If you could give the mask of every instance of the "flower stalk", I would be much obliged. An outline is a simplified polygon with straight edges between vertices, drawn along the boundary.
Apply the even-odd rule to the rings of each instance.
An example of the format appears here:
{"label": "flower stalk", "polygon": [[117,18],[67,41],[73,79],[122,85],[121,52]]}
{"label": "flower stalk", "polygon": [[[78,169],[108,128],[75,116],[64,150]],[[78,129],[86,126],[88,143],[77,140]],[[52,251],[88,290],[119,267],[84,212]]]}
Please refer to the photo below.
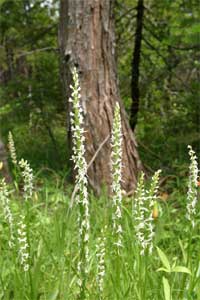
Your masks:
{"label": "flower stalk", "polygon": [[84,143],[85,141],[83,123],[84,120],[83,115],[83,110],[80,103],[80,88],[77,70],[74,68],[72,72],[73,78],[73,87],[71,84],[72,93],[71,97],[68,101],[72,103],[72,111],[70,114],[71,120],[71,124],[73,147],[73,154],[72,159],[74,163],[74,169],[76,172],[76,183],[78,192],[76,197],[76,201],[78,205],[79,209],[78,221],[79,231],[79,251],[78,274],[78,284],[80,288],[80,298],[85,300],[86,294],[86,281],[88,273],[89,257],[89,231],[90,227],[89,214],[89,204],[87,186],[88,186],[87,175],[87,165],[85,157],[85,148]]}
{"label": "flower stalk", "polygon": [[17,229],[18,235],[19,253],[20,258],[20,262],[23,268],[24,272],[27,272],[29,269],[30,268],[29,263],[29,247],[28,243],[26,226],[25,221],[25,217],[23,216],[21,216],[21,219],[19,223],[18,224],[18,231]]}
{"label": "flower stalk", "polygon": [[159,177],[161,170],[157,170],[152,178],[151,184],[149,189],[145,191],[144,182],[144,174],[142,171],[137,187],[136,192],[136,196],[134,200],[133,209],[133,214],[135,225],[135,230],[137,242],[140,248],[140,254],[145,256],[145,253],[151,254],[153,249],[153,245],[154,229],[153,220],[154,220],[152,212],[154,208],[156,199],[157,197],[157,193],[159,185]]}
{"label": "flower stalk", "polygon": [[29,164],[26,160],[22,159],[19,161],[19,165],[22,170],[22,175],[24,183],[23,189],[24,191],[24,197],[25,201],[32,198],[33,192],[33,171]]}
{"label": "flower stalk", "polygon": [[17,158],[15,145],[12,133],[13,132],[9,131],[8,138],[8,147],[10,154],[11,159],[13,164],[16,165],[17,165]]}
{"label": "flower stalk", "polygon": [[118,103],[116,103],[114,114],[113,126],[112,130],[111,143],[111,150],[112,148],[111,157],[111,163],[112,185],[112,195],[113,214],[112,218],[113,222],[113,232],[115,240],[114,244],[116,245],[118,253],[122,245],[122,223],[121,225],[122,217],[122,192],[121,188],[122,174],[122,133],[121,120],[120,111],[120,107]]}
{"label": "flower stalk", "polygon": [[106,242],[105,233],[105,232],[107,228],[105,225],[105,228],[101,230],[101,236],[98,238],[96,248],[97,266],[97,274],[96,279],[99,292],[100,296],[100,297],[98,298],[103,299],[104,282],[105,272],[105,240]]}
{"label": "flower stalk", "polygon": [[198,168],[197,157],[195,153],[190,145],[188,145],[190,159],[189,174],[188,188],[187,197],[187,204],[186,208],[187,210],[186,217],[191,223],[193,228],[194,226],[195,228],[195,223],[196,207],[197,203],[198,187]]}
{"label": "flower stalk", "polygon": [[2,203],[4,212],[5,220],[7,221],[10,233],[9,247],[12,248],[14,247],[15,243],[14,232],[13,215],[10,207],[10,203],[9,194],[5,180],[6,179],[2,179],[0,182],[0,200]]}

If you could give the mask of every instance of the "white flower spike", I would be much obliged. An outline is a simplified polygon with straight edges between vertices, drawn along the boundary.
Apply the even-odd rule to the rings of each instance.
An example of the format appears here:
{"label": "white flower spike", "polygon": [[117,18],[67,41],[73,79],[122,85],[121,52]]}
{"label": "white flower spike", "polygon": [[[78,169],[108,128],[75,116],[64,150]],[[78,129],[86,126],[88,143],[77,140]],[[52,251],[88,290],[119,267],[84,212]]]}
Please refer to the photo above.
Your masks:
{"label": "white flower spike", "polygon": [[69,87],[72,89],[72,95],[69,101],[72,102],[72,112],[70,113],[71,119],[71,124],[73,147],[73,154],[72,159],[74,163],[74,169],[76,172],[76,183],[78,190],[77,196],[76,200],[79,207],[79,214],[78,218],[79,230],[79,252],[78,275],[78,283],[80,287],[81,292],[80,293],[84,295],[85,284],[86,278],[88,272],[89,258],[89,246],[88,248],[90,223],[89,218],[89,206],[87,186],[88,185],[87,176],[87,164],[84,156],[85,154],[85,148],[84,143],[85,141],[83,125],[84,118],[83,117],[83,110],[80,103],[80,89],[78,75],[76,68],[74,68],[72,73],[73,77],[73,81],[74,85]]}
{"label": "white flower spike", "polygon": [[111,143],[112,152],[111,153],[111,168],[112,178],[113,210],[113,231],[115,238],[115,245],[117,246],[118,252],[122,245],[122,227],[121,223],[122,215],[122,192],[121,188],[122,174],[122,143],[123,141],[122,136],[122,132],[120,112],[120,107],[118,103],[116,103],[114,114],[113,126],[112,130]]}
{"label": "white flower spike", "polygon": [[195,221],[196,209],[198,190],[198,172],[199,172],[198,168],[197,157],[195,153],[190,145],[188,145],[190,159],[189,174],[188,188],[187,197],[187,205],[186,209],[187,209],[186,217],[191,223],[194,228],[195,225]]}

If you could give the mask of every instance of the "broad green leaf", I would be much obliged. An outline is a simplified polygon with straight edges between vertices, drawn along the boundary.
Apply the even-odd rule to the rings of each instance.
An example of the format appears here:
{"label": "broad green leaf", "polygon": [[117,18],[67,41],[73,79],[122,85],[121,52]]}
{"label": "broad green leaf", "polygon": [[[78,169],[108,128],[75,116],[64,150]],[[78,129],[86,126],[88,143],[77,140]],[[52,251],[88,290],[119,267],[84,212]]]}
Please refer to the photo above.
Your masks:
{"label": "broad green leaf", "polygon": [[157,272],[163,271],[167,273],[170,273],[172,271],[165,268],[161,267],[162,268],[157,269]]}
{"label": "broad green leaf", "polygon": [[187,31],[189,34],[194,33],[200,33],[200,24],[199,23],[195,23],[197,24],[194,24],[191,26],[187,28]]}
{"label": "broad green leaf", "polygon": [[172,270],[172,272],[182,273],[186,273],[191,275],[191,271],[186,267],[182,266],[175,266]]}
{"label": "broad green leaf", "polygon": [[173,258],[174,261],[171,267],[171,271],[176,265],[176,258]]}
{"label": "broad green leaf", "polygon": [[160,258],[164,266],[168,271],[169,272],[171,272],[171,269],[169,261],[167,257],[163,251],[159,248],[157,246],[157,251]]}
{"label": "broad green leaf", "polygon": [[170,286],[168,281],[164,276],[162,279],[164,291],[165,300],[172,300],[171,295],[171,291]]}
{"label": "broad green leaf", "polygon": [[59,292],[58,283],[54,290],[50,293],[47,299],[48,300],[54,300],[58,299]]}
{"label": "broad green leaf", "polygon": [[6,0],[0,0],[0,6],[3,5],[4,2],[6,2]]}
{"label": "broad green leaf", "polygon": [[184,261],[185,265],[187,262],[187,254],[184,248],[183,244],[181,240],[179,240],[179,244],[181,249]]}
{"label": "broad green leaf", "polygon": [[76,281],[77,277],[75,276],[73,276],[71,281],[69,285],[70,289]]}

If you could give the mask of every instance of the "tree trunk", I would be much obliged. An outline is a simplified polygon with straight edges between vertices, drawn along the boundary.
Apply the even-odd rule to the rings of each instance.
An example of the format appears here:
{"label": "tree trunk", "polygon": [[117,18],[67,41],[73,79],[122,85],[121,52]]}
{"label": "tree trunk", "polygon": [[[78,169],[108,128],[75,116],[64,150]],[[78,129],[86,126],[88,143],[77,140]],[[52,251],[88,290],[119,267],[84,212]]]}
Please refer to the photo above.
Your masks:
{"label": "tree trunk", "polygon": [[144,7],[144,1],[142,0],[138,0],[137,10],[136,25],[135,42],[133,54],[132,65],[132,72],[131,89],[132,101],[131,110],[130,123],[132,130],[134,130],[137,123],[137,117],[139,109],[139,99],[140,95],[139,84],[139,74],[140,56],[141,52],[142,36],[143,25]]}
{"label": "tree trunk", "polygon": [[[135,188],[138,170],[141,170],[141,165],[137,150],[135,138],[129,125],[127,117],[119,95],[116,73],[115,52],[115,45],[113,11],[113,1],[103,0],[61,0],[59,40],[62,58],[62,75],[65,86],[65,92],[69,97],[69,91],[67,87],[70,83],[70,78],[69,71],[72,66],[76,66],[78,70],[80,81],[82,98],[81,99],[85,117],[86,141],[86,158],[88,163],[91,160],[100,145],[111,133],[113,118],[114,107],[116,102],[120,102],[123,133],[123,190],[129,191]],[[98,193],[104,183],[108,188],[111,182],[110,161],[110,139],[108,139],[95,159],[88,170],[88,176],[90,184]],[[70,109],[68,102],[68,114]]]}
{"label": "tree trunk", "polygon": [[0,163],[2,163],[1,166],[0,170],[0,174],[4,177],[7,183],[10,183],[11,181],[11,177],[8,166],[7,159],[7,155],[6,150],[4,144],[1,139],[0,137]]}

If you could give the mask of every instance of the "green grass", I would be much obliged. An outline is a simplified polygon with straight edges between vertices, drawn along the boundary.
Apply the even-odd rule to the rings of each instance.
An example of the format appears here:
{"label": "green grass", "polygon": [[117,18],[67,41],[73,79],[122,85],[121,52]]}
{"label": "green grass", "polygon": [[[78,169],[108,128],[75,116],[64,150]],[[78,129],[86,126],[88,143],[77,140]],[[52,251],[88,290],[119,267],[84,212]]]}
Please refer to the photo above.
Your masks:
{"label": "green grass", "polygon": [[[186,196],[177,190],[173,192],[167,201],[159,201],[160,213],[158,219],[154,220],[156,233],[154,241],[154,249],[152,255],[141,256],[138,247],[134,232],[134,225],[132,215],[132,198],[123,198],[123,248],[120,256],[114,255],[113,246],[111,207],[111,202],[106,193],[97,199],[94,195],[90,194],[91,225],[90,236],[90,268],[87,280],[87,286],[88,300],[98,299],[157,300],[163,299],[168,300],[200,300],[200,236],[199,232],[200,216],[198,212],[196,221],[197,225],[195,229],[191,229],[190,225],[185,217]],[[3,213],[2,203],[0,203],[0,300],[50,300],[77,299],[78,292],[77,281],[78,246],[77,209],[76,205],[70,210],[69,205],[71,192],[57,182],[55,186],[47,181],[42,186],[38,187],[29,203],[25,205],[21,192],[15,192],[14,187],[10,187],[11,208],[14,216],[14,233],[17,241],[17,229],[21,214],[25,214],[30,248],[30,268],[29,272],[24,272],[20,264],[17,242],[12,250],[8,247],[9,237],[9,229]],[[102,298],[98,291],[96,280],[97,263],[96,250],[96,243],[102,228],[107,224],[106,237],[106,254],[105,259],[106,273]],[[171,270],[164,270],[164,266],[156,248],[157,246],[166,254]],[[188,267],[192,275],[173,271],[174,265]],[[170,296],[168,291],[170,285]]]}

